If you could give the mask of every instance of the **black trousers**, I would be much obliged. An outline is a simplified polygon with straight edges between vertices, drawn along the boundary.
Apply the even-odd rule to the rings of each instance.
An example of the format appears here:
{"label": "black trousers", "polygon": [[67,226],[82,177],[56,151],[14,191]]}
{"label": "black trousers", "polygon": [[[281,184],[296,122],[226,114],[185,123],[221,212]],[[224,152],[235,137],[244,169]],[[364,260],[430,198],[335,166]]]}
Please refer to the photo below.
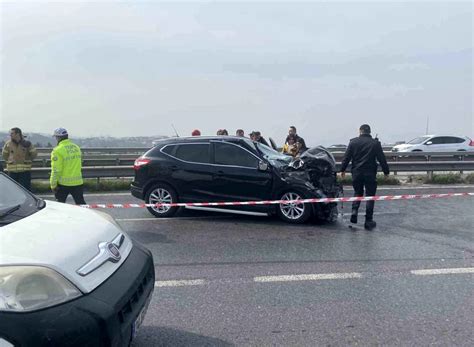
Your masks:
{"label": "black trousers", "polygon": [[65,203],[67,198],[69,194],[71,194],[73,198],[76,205],[85,205],[86,203],[83,196],[83,185],[75,186],[66,186],[58,185],[57,191],[55,193],[55,197],[58,202],[60,202]]}
{"label": "black trousers", "polygon": [[[373,173],[353,173],[352,176],[354,192],[354,197],[359,197],[364,196],[364,188],[365,190],[365,196],[375,196],[377,188],[377,184],[376,177]],[[369,221],[373,220],[374,205],[375,201],[366,201],[366,220]],[[360,201],[355,201],[352,205],[353,212],[357,213],[361,203]]]}
{"label": "black trousers", "polygon": [[25,188],[30,191],[31,191],[31,171],[26,171],[22,172],[8,172],[9,176],[16,181]]}

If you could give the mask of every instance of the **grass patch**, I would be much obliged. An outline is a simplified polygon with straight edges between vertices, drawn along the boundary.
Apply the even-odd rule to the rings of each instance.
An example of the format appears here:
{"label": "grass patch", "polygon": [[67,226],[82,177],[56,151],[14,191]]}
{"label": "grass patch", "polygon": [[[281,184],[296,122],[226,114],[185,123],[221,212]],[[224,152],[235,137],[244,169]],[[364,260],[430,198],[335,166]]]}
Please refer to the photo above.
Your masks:
{"label": "grass patch", "polygon": [[424,183],[431,184],[452,184],[465,183],[465,179],[463,178],[461,174],[447,173],[449,174],[434,174],[430,180],[430,178],[426,176],[425,179]]}
{"label": "grass patch", "polygon": [[[398,178],[394,176],[390,176],[386,177],[384,175],[380,174],[378,175],[377,176],[377,184],[380,185],[400,185],[401,183],[398,179]],[[338,177],[338,182],[344,185],[352,185],[352,176],[350,175],[346,175],[344,179]]]}
{"label": "grass patch", "polygon": [[[119,191],[128,191],[130,188],[131,179],[101,179],[98,183],[97,179],[84,179],[84,192],[96,192]],[[51,193],[49,182],[45,181],[32,181],[32,189],[33,193]]]}
{"label": "grass patch", "polygon": [[465,181],[465,183],[472,184],[474,184],[474,173],[469,173],[471,174],[466,175],[464,179]]}

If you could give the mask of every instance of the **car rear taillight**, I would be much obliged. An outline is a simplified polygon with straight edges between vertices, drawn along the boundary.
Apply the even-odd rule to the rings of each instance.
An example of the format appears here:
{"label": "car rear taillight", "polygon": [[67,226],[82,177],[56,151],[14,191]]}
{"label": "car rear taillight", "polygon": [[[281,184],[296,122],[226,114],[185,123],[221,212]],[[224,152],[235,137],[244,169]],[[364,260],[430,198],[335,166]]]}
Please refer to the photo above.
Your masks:
{"label": "car rear taillight", "polygon": [[471,140],[469,144],[469,146],[473,146],[474,148],[474,140]]}
{"label": "car rear taillight", "polygon": [[143,158],[139,158],[135,160],[134,165],[134,170],[137,170],[142,167],[149,164],[151,160],[149,159]]}

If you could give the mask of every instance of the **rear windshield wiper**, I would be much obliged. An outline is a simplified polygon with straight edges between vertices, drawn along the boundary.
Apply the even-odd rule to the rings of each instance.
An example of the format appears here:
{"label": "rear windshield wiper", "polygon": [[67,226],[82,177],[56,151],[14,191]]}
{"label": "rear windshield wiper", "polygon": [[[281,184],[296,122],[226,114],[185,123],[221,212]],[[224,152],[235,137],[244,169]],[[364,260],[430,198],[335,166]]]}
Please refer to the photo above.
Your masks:
{"label": "rear windshield wiper", "polygon": [[20,209],[21,205],[22,204],[17,204],[19,205],[16,205],[12,207],[6,211],[0,214],[0,219],[11,214],[19,209]]}

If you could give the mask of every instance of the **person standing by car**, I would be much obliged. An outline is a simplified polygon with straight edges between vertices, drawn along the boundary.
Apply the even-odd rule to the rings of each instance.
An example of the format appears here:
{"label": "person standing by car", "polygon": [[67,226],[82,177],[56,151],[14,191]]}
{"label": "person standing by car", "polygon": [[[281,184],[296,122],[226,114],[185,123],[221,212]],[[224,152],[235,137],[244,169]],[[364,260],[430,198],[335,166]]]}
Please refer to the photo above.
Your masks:
{"label": "person standing by car", "polygon": [[[360,136],[356,138],[351,139],[344,156],[341,166],[341,177],[345,178],[345,171],[349,163],[352,161],[352,167],[351,169],[354,192],[354,197],[360,197],[364,195],[364,187],[366,196],[375,196],[377,187],[376,175],[377,173],[377,160],[380,164],[386,177],[389,175],[389,168],[380,143],[377,139],[372,138],[370,125],[364,124],[359,127]],[[376,223],[373,219],[374,201],[367,201],[366,206],[366,212],[364,228],[370,230],[376,227]],[[351,223],[357,223],[358,215],[358,210],[360,206],[360,201],[356,201],[352,203]]]}
{"label": "person standing by car", "polygon": [[261,143],[267,146],[269,146],[269,145],[265,139],[261,136],[261,132],[259,131],[252,131],[250,134],[250,138],[254,141]]}
{"label": "person standing by car", "polygon": [[37,157],[37,151],[30,141],[27,141],[24,137],[20,128],[15,127],[10,130],[10,140],[5,143],[2,151],[2,155],[6,163],[6,169],[10,177],[19,183],[28,190],[31,190],[31,175],[32,161]]}
{"label": "person standing by car", "polygon": [[53,150],[51,154],[51,167],[50,186],[55,195],[57,202],[65,202],[70,193],[77,205],[86,204],[83,195],[82,161],[81,148],[69,140],[67,130],[63,128],[56,128],[53,135],[57,141],[57,145]]}
{"label": "person standing by car", "polygon": [[288,135],[285,140],[285,144],[287,144],[291,136],[295,138],[295,141],[299,139],[303,139],[297,134],[297,130],[295,126],[290,126],[289,128]]}
{"label": "person standing by car", "polygon": [[292,135],[290,135],[287,137],[287,141],[284,145],[282,149],[282,153],[285,154],[290,155],[294,157],[298,154],[297,153],[296,136]]}
{"label": "person standing by car", "polygon": [[297,158],[301,156],[304,152],[308,150],[308,147],[307,147],[303,138],[299,137],[296,141],[296,145],[297,151],[296,156]]}
{"label": "person standing by car", "polygon": [[244,137],[245,135],[245,133],[243,129],[237,129],[236,132],[236,136],[240,137]]}

